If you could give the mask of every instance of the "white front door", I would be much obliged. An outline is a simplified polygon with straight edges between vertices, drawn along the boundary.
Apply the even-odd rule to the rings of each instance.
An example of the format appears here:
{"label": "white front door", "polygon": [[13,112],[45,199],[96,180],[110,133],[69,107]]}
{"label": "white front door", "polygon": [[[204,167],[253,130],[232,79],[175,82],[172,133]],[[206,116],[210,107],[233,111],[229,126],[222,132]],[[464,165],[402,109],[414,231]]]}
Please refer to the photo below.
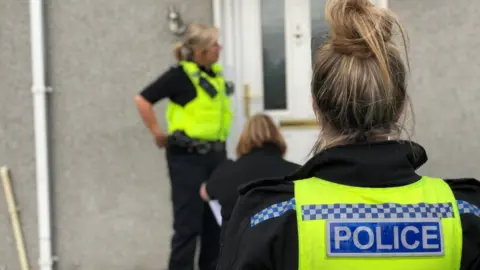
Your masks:
{"label": "white front door", "polygon": [[[247,117],[259,112],[267,113],[278,123],[288,144],[288,150],[285,158],[296,163],[303,164],[310,156],[310,152],[319,135],[319,130],[312,108],[310,89],[312,50],[324,41],[328,28],[324,18],[326,0],[213,0],[214,5],[218,8],[215,21],[222,30],[223,34],[224,51],[223,62],[236,84],[236,98],[234,104],[236,116],[236,120],[230,140],[230,153],[234,147],[242,126]],[[383,7],[387,6],[387,0],[372,0],[373,3]]]}
{"label": "white front door", "polygon": [[312,108],[310,89],[312,51],[312,41],[318,44],[326,34],[328,27],[324,20],[324,14],[325,0],[242,0],[238,6],[240,10],[241,38],[238,42],[239,50],[242,56],[241,71],[244,105],[243,113],[245,117],[260,112],[268,113],[278,123],[287,142],[288,148],[286,159],[302,164],[309,158],[309,153],[319,135],[319,131]]}

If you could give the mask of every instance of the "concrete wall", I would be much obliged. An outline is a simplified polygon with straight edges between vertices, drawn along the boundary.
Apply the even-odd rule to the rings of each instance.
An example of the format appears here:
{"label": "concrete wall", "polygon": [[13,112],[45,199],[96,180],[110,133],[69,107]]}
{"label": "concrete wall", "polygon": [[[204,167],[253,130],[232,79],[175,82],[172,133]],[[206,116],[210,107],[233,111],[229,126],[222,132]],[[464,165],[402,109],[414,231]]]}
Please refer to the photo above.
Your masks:
{"label": "concrete wall", "polygon": [[[83,0],[51,0],[46,3],[49,61],[49,81],[53,88],[50,101],[52,149],[52,169],[54,209],[55,253],[58,257],[58,270],[93,270],[118,269],[139,270],[162,269],[166,264],[171,231],[170,191],[163,152],[154,147],[153,142],[137,114],[133,101],[134,95],[172,63],[171,49],[175,40],[166,27],[166,4],[176,4],[187,22],[212,23],[211,1],[204,0],[150,0]],[[36,203],[33,131],[33,114],[30,90],[31,79],[28,0],[1,0],[0,5],[0,163],[11,167],[16,196],[21,209],[21,217],[32,268],[37,269],[38,252],[37,244]],[[17,270],[19,266],[5,200],[0,198],[0,269]],[[160,114],[165,105],[156,106]]]}
{"label": "concrete wall", "polygon": [[[22,225],[26,242],[32,261],[35,261],[37,253],[37,237],[36,216],[34,147],[33,138],[33,122],[32,101],[30,87],[31,78],[30,67],[29,18],[28,1],[2,0],[0,4],[0,166],[7,165],[12,169],[12,181],[16,194],[22,219]],[[17,257],[14,238],[6,203],[3,188],[1,188],[0,199],[0,269],[16,270],[20,268]]]}
{"label": "concrete wall", "polygon": [[480,47],[480,22],[477,17],[480,12],[480,1],[419,0],[389,0],[389,5],[398,15],[404,24],[410,37],[411,77],[409,89],[413,101],[416,125],[413,138],[425,147],[429,155],[429,162],[420,172],[430,175],[444,177],[480,177],[480,170],[478,166],[480,143],[479,135],[480,131],[480,55],[478,51]]}

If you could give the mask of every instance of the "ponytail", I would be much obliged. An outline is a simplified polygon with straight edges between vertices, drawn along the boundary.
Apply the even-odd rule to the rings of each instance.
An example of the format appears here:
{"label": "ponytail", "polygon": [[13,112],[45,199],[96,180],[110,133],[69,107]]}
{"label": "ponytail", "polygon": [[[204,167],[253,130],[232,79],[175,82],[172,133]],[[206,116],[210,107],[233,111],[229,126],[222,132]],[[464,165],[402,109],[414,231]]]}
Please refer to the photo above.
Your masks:
{"label": "ponytail", "polygon": [[175,45],[175,46],[173,50],[173,54],[176,60],[179,62],[182,60],[183,60],[182,57],[182,51],[183,43],[179,42]]}
{"label": "ponytail", "polygon": [[178,42],[175,46],[173,50],[173,54],[177,61],[179,62],[183,60],[191,61],[193,56],[193,52],[191,48],[186,47],[184,43]]}

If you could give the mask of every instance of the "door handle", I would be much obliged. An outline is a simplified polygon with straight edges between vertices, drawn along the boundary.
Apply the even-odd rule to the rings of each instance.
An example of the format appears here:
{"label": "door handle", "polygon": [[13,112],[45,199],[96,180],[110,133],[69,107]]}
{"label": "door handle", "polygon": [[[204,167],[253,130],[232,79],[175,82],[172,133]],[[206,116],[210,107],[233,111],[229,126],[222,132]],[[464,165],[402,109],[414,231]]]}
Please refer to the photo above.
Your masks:
{"label": "door handle", "polygon": [[246,118],[248,119],[251,115],[251,101],[255,99],[261,99],[264,97],[260,95],[252,95],[250,89],[250,85],[248,84],[244,84],[243,89],[243,99],[244,113]]}
{"label": "door handle", "polygon": [[243,98],[244,112],[245,116],[247,119],[249,118],[251,113],[250,110],[251,97],[249,84],[244,84],[243,91]]}
{"label": "door handle", "polygon": [[282,119],[284,120],[280,120],[279,124],[280,128],[287,129],[315,129],[319,128],[319,124],[317,120],[315,119]]}

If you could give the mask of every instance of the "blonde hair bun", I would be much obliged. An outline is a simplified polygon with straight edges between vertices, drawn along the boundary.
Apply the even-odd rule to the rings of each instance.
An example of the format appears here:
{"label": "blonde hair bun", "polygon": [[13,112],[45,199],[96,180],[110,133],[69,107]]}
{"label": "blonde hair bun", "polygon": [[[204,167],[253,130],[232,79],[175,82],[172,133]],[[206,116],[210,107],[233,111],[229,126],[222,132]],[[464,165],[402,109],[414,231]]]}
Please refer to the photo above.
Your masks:
{"label": "blonde hair bun", "polygon": [[395,18],[388,10],[376,7],[368,0],[331,0],[327,2],[326,11],[326,19],[330,26],[330,38],[329,43],[334,51],[343,54],[350,54],[360,58],[369,58],[380,52],[375,50],[391,42],[393,25],[395,24]]}
{"label": "blonde hair bun", "polygon": [[[409,101],[407,93],[407,69],[408,63],[407,40],[405,32],[395,15],[389,10],[374,6],[369,0],[327,0],[326,9],[326,18],[330,27],[328,43],[316,50],[313,66],[313,74],[311,82],[312,94],[321,124],[322,136],[314,147],[314,151],[338,144],[362,141],[372,141],[389,136],[399,136],[404,127],[404,123],[398,123],[405,119],[404,112],[408,109]],[[406,66],[401,54],[393,40],[394,29],[398,30],[401,35],[405,51]]]}

